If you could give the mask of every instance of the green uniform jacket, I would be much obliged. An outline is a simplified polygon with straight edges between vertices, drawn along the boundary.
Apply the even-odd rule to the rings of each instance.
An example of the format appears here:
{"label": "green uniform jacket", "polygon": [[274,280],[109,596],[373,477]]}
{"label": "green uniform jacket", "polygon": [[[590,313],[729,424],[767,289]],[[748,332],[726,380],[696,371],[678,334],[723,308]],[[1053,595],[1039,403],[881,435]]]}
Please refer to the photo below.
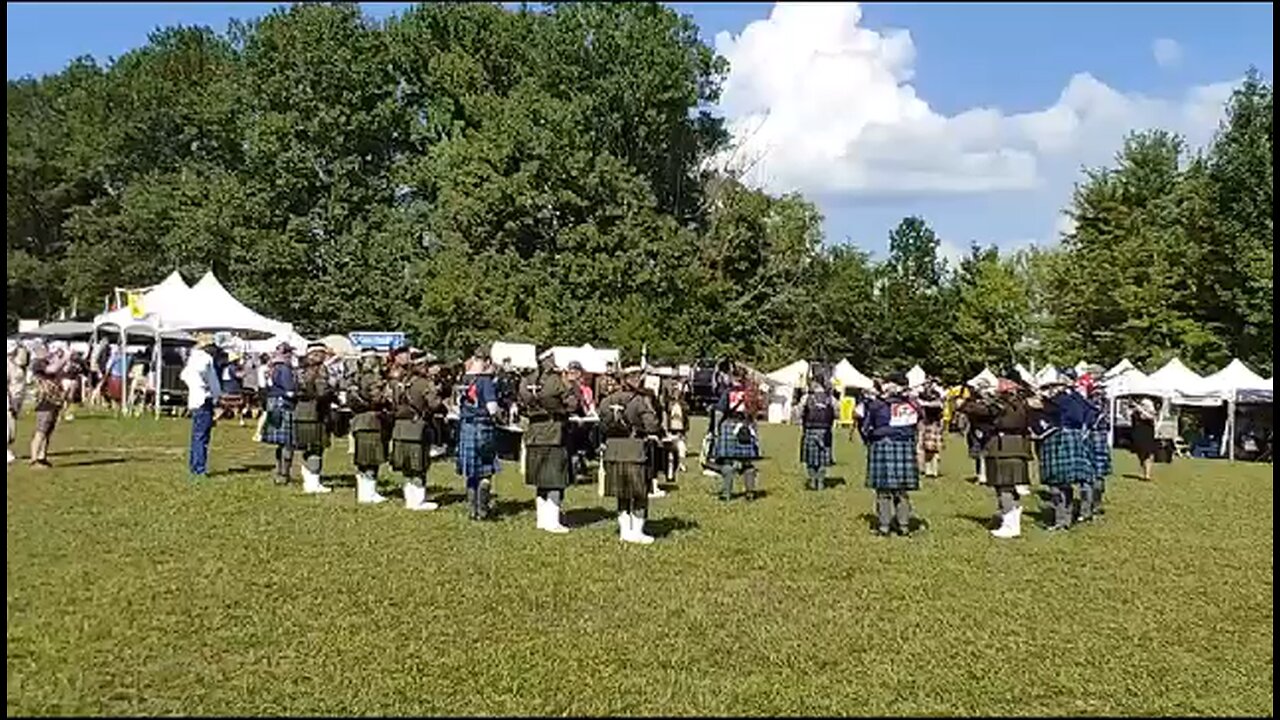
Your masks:
{"label": "green uniform jacket", "polygon": [[294,414],[295,422],[324,422],[327,417],[331,394],[325,367],[316,365],[307,367],[302,370],[298,388],[298,399]]}
{"label": "green uniform jacket", "polygon": [[382,415],[380,411],[387,402],[387,387],[380,373],[365,371],[358,376],[355,387],[348,393],[349,403],[355,415],[352,419],[351,428],[352,432],[379,432],[382,428]]}
{"label": "green uniform jacket", "polygon": [[970,417],[983,423],[989,423],[995,429],[984,444],[984,451],[989,459],[1012,459],[1029,460],[1033,458],[1031,441],[1029,435],[1030,414],[1024,400],[1012,398],[1003,398],[996,401],[971,401],[965,405],[965,411]]}
{"label": "green uniform jacket", "polygon": [[524,434],[526,446],[562,446],[566,444],[568,435],[568,417],[577,411],[581,405],[579,393],[563,381],[558,373],[551,372],[529,377],[520,386],[520,401],[525,408],[525,413],[530,422]]}
{"label": "green uniform jacket", "polygon": [[602,417],[614,406],[623,406],[623,417],[632,430],[630,437],[607,437],[604,456],[605,462],[647,464],[648,460],[646,452],[646,436],[661,434],[661,425],[648,396],[628,389],[623,389],[614,392],[599,402],[600,413]]}

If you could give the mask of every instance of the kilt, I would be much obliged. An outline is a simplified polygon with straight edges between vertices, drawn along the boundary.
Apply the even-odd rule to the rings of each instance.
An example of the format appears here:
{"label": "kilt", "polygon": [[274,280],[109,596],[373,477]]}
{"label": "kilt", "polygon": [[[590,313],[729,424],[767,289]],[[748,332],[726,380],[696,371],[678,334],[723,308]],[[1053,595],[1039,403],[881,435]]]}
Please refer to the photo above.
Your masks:
{"label": "kilt", "polygon": [[871,442],[868,451],[866,486],[876,490],[917,490],[919,486],[919,471],[914,439],[881,438]]}
{"label": "kilt", "polygon": [[605,496],[614,497],[624,500],[635,500],[647,498],[650,490],[647,464],[643,463],[611,462],[605,461]]}
{"label": "kilt", "polygon": [[1020,458],[988,458],[985,465],[987,485],[993,487],[1009,487],[1017,485],[1030,485],[1029,464],[1027,460]]}
{"label": "kilt", "polygon": [[293,422],[293,447],[304,452],[321,453],[329,444],[329,434],[324,420],[308,421],[300,421],[295,416]]}
{"label": "kilt", "polygon": [[1040,451],[1040,474],[1041,482],[1046,485],[1057,486],[1090,481],[1094,478],[1094,466],[1093,453],[1087,430],[1062,428],[1043,439]]}
{"label": "kilt", "polygon": [[355,442],[355,449],[353,463],[356,467],[377,467],[388,461],[387,448],[382,432],[378,430],[364,430],[351,432]]}
{"label": "kilt", "polygon": [[941,423],[925,423],[920,426],[920,435],[921,449],[927,453],[934,454],[941,451],[943,444],[943,427]]}
{"label": "kilt", "polygon": [[1104,478],[1112,473],[1112,458],[1108,440],[1108,432],[1104,430],[1090,430],[1089,438],[1093,461],[1095,478]]}
{"label": "kilt", "polygon": [[498,472],[500,464],[497,456],[496,431],[493,424],[467,421],[458,423],[458,442],[455,461],[456,470],[463,477],[469,479],[480,479],[492,477]]}
{"label": "kilt", "polygon": [[263,443],[290,447],[294,447],[294,420],[293,406],[287,399],[280,397],[268,397],[266,401],[266,421],[263,426],[261,437]]}
{"label": "kilt", "polygon": [[[425,477],[430,466],[430,448],[425,431],[421,436],[421,440],[406,439],[399,433],[393,432],[393,438],[389,461],[392,469],[411,477]],[[412,426],[414,421],[396,420],[397,425],[404,423]]]}
{"label": "kilt", "polygon": [[800,460],[807,468],[820,468],[834,466],[834,461],[832,449],[833,441],[833,431],[829,428],[804,428],[802,435],[800,447]]}
{"label": "kilt", "polygon": [[233,413],[237,413],[243,409],[245,405],[245,401],[243,395],[237,393],[235,394],[225,394],[221,396],[221,404],[224,409]]}
{"label": "kilt", "polygon": [[[734,459],[743,460],[752,460],[761,458],[759,447],[758,436],[756,429],[739,420],[731,419],[725,419],[721,423],[711,455],[716,460]],[[750,431],[750,439],[746,442],[741,441],[737,435],[738,429],[744,426]]]}
{"label": "kilt", "polygon": [[563,446],[548,445],[544,446],[530,446],[526,448],[526,470],[525,477],[526,483],[541,489],[563,489],[569,486],[571,477],[568,449]]}

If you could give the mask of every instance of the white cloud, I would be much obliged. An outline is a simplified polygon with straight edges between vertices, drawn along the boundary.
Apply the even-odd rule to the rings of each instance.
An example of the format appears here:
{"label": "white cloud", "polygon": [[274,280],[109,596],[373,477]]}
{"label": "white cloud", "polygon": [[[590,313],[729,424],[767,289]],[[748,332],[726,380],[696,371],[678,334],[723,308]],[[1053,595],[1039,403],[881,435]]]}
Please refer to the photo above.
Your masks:
{"label": "white cloud", "polygon": [[1155,61],[1161,68],[1170,68],[1178,66],[1181,62],[1183,53],[1180,44],[1175,40],[1168,38],[1157,38],[1152,45],[1152,50]]}
{"label": "white cloud", "polygon": [[[856,3],[784,3],[776,4],[768,18],[750,23],[737,36],[723,31],[715,37],[716,50],[731,62],[720,105],[738,147],[718,160],[747,170],[747,180],[777,193],[794,190],[831,197],[902,195],[920,197],[1012,191],[1054,196],[1057,208],[1066,204],[1081,166],[1109,163],[1129,130],[1160,127],[1183,134],[1193,146],[1207,142],[1217,125],[1233,83],[1195,87],[1179,98],[1158,98],[1119,92],[1087,73],[1073,75],[1053,105],[1031,112],[1008,114],[997,108],[977,107],[949,116],[935,112],[911,85],[915,48],[906,30],[877,31],[860,26],[862,11]],[[1045,217],[1045,230],[1053,226],[1053,218]]]}

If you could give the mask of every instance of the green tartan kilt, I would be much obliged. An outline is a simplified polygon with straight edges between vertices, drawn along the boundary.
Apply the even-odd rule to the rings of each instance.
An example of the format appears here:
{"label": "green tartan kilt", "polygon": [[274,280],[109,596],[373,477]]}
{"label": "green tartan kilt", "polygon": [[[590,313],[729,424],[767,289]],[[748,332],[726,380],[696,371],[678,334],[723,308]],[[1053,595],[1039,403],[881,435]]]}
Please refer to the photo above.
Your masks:
{"label": "green tartan kilt", "polygon": [[300,421],[295,416],[293,423],[293,447],[298,450],[307,451],[318,454],[328,447],[329,437],[325,424],[322,420],[312,421]]}
{"label": "green tartan kilt", "polygon": [[646,463],[630,463],[605,461],[605,496],[627,500],[647,498],[650,489]]}
{"label": "green tartan kilt", "polygon": [[352,432],[355,442],[355,449],[353,463],[356,467],[378,467],[387,461],[387,448],[383,434],[380,430],[365,430]]}
{"label": "green tartan kilt", "polygon": [[987,484],[991,487],[1009,487],[1017,485],[1030,485],[1029,463],[1026,459],[1018,458],[989,458],[986,462],[986,476]]}
{"label": "green tartan kilt", "polygon": [[418,420],[406,419],[397,419],[394,424],[392,432],[393,441],[390,460],[391,467],[398,472],[411,477],[425,477],[430,465],[430,450],[426,423]]}
{"label": "green tartan kilt", "polygon": [[542,489],[563,489],[569,486],[571,475],[568,450],[562,446],[549,445],[547,446],[526,446],[526,457],[525,476],[526,484]]}

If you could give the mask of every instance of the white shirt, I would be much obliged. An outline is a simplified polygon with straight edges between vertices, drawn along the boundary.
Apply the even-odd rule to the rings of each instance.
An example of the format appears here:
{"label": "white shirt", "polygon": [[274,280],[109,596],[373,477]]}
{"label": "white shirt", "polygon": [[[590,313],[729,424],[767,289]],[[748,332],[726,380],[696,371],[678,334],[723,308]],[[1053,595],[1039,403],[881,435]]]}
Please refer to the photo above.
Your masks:
{"label": "white shirt", "polygon": [[192,410],[200,408],[207,399],[212,399],[215,404],[221,395],[220,383],[217,377],[212,356],[202,349],[193,349],[180,375],[181,379],[188,387],[187,406]]}

